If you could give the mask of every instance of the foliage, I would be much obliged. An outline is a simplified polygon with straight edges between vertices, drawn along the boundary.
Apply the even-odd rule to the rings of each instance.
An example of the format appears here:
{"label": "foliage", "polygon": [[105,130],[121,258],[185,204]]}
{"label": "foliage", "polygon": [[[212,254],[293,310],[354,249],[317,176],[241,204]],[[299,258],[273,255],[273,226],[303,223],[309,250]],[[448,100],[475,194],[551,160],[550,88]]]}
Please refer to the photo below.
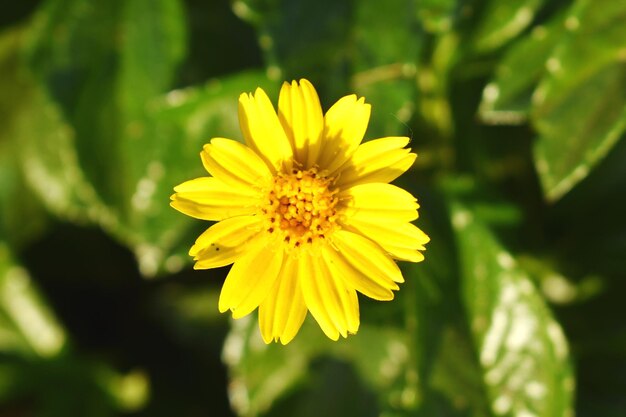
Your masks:
{"label": "foliage", "polygon": [[[8,5],[0,23],[0,317],[0,415],[167,416],[237,415],[242,416],[504,416],[533,417],[623,415],[626,366],[626,328],[621,317],[626,239],[626,133],[626,3],[612,0],[349,0],[237,0],[232,3],[173,0],[147,1],[32,0]],[[317,86],[324,107],[354,91],[373,105],[367,138],[407,134],[420,158],[400,182],[421,200],[419,225],[432,237],[423,264],[401,264],[406,280],[393,303],[373,303],[361,297],[361,331],[334,344],[309,319],[289,346],[263,344],[253,318],[234,322],[216,312],[219,288],[227,269],[192,273],[187,252],[201,226],[167,206],[173,185],[202,174],[198,153],[214,135],[241,140],[237,115],[237,95],[262,86],[275,101],[281,81],[305,77]]]}

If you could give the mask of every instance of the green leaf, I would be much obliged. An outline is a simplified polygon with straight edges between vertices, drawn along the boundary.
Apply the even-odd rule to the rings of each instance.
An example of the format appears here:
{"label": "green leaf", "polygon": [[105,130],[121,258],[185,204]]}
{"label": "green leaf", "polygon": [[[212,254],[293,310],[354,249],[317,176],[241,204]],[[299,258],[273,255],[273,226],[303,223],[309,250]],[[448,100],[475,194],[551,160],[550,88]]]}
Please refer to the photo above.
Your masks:
{"label": "green leaf", "polygon": [[484,376],[493,412],[498,415],[568,416],[572,414],[574,381],[569,361],[568,345],[561,328],[553,318],[529,276],[483,224],[467,208],[456,202],[452,210],[452,218],[459,246],[463,281],[462,292]]}
{"label": "green leaf", "polygon": [[490,415],[480,367],[476,359],[476,354],[459,295],[459,282],[457,257],[453,243],[453,237],[448,218],[448,210],[439,195],[433,196],[409,183],[406,177],[404,181],[415,196],[425,196],[418,201],[422,207],[417,225],[431,237],[425,253],[426,260],[418,264],[401,263],[406,282],[398,294],[398,300],[403,302],[407,332],[411,340],[410,350],[412,358],[412,365],[416,367],[420,399],[416,408],[416,415],[427,417],[437,415],[485,417]]}
{"label": "green leaf", "polygon": [[[156,2],[137,0],[115,4],[95,4],[81,0],[68,0],[63,2],[50,1],[40,10],[31,29],[27,54],[32,68],[56,102],[51,101],[45,93],[36,89],[37,102],[28,116],[40,123],[22,123],[21,135],[27,137],[22,154],[33,168],[27,170],[29,175],[47,178],[31,178],[31,184],[54,211],[67,219],[94,221],[131,249],[137,257],[142,274],[148,277],[164,272],[176,272],[188,263],[187,251],[201,230],[202,224],[176,212],[168,204],[174,186],[186,180],[205,175],[199,156],[203,144],[216,136],[240,138],[236,98],[240,93],[268,86],[267,77],[260,72],[243,73],[210,82],[206,86],[166,92],[183,53],[184,32],[180,3],[176,0],[160,0]],[[77,192],[79,199],[68,198],[70,192]],[[59,39],[53,39],[52,33],[61,34]],[[38,114],[45,111],[45,118]]]}
{"label": "green leaf", "polygon": [[[432,44],[430,54],[426,62],[419,66],[417,72],[417,84],[419,88],[417,99],[417,112],[425,126],[427,133],[434,136],[440,147],[444,148],[455,130],[450,100],[450,90],[451,72],[457,63],[460,56],[459,37],[455,32],[449,32],[437,37]],[[440,152],[445,153],[450,151],[441,148]]]}
{"label": "green leaf", "polygon": [[[386,328],[374,326],[362,325],[358,335],[338,342],[331,341],[324,336],[318,326],[309,316],[296,338],[286,346],[275,344],[265,345],[261,338],[256,320],[250,318],[236,320],[224,346],[223,358],[230,370],[231,384],[231,404],[238,414],[244,416],[255,416],[264,414],[296,389],[309,381],[312,364],[321,357],[331,357],[354,365],[360,377],[368,386],[377,390],[386,400],[401,406],[400,396],[402,391],[394,386],[405,378],[408,357],[407,341],[400,331],[391,327]],[[323,397],[319,397],[315,401],[323,401]]]}
{"label": "green leaf", "polygon": [[456,12],[459,5],[458,4],[457,0],[423,0],[416,3],[417,11],[417,15],[421,21],[425,30],[430,33],[437,33],[446,32],[451,29],[456,18]]}
{"label": "green leaf", "polygon": [[206,175],[199,157],[203,144],[208,142],[212,136],[222,136],[237,139],[241,137],[237,115],[237,98],[240,93],[262,86],[272,95],[273,87],[261,71],[237,75],[208,83],[206,86],[173,91],[150,103],[146,117],[145,132],[136,142],[143,144],[145,151],[128,161],[128,166],[137,171],[136,177],[125,178],[126,184],[134,189],[126,205],[130,206],[127,217],[123,219],[103,203],[79,167],[72,132],[62,119],[57,106],[49,101],[43,92],[27,85],[32,91],[29,107],[17,118],[17,136],[26,177],[30,185],[54,213],[71,221],[96,223],[132,249],[138,259],[141,272],[148,277],[163,272],[176,272],[189,262],[187,251],[207,223],[188,218],[172,209],[168,203],[174,186],[186,180]]}
{"label": "green leaf", "polygon": [[21,355],[47,358],[57,356],[63,348],[66,342],[66,336],[64,330],[59,324],[26,271],[14,262],[7,246],[4,242],[0,242],[0,353],[17,353]]}
{"label": "green leaf", "polygon": [[534,147],[535,163],[547,200],[557,200],[588,175],[589,171],[609,152],[626,128],[626,8],[625,2],[580,0],[574,4],[565,21],[567,35],[547,60],[548,72],[541,82],[533,98],[532,120],[539,135]]}
{"label": "green leaf", "polygon": [[577,282],[563,275],[547,260],[534,258],[529,256],[518,257],[518,261],[521,266],[537,284],[546,300],[555,305],[581,304],[597,296],[604,290],[604,284],[601,278],[597,276],[587,276]]}
{"label": "green leaf", "polygon": [[85,0],[50,0],[39,8],[28,33],[26,55],[33,73],[45,84],[53,99],[60,104],[63,116],[74,129],[79,165],[103,201],[122,216],[126,213],[124,202],[128,200],[127,176],[135,174],[126,164],[126,158],[141,156],[127,153],[128,147],[132,151],[141,132],[146,101],[167,90],[184,50],[184,32],[182,11],[178,0],[144,0],[97,2]]}
{"label": "green leaf", "polygon": [[352,56],[353,77],[352,82],[357,93],[364,96],[373,107],[368,132],[368,138],[396,135],[407,135],[407,124],[415,112],[416,86],[416,63],[422,44],[422,35],[415,19],[413,2],[405,0],[380,1],[370,0],[355,3],[353,24],[354,38],[354,48]]}
{"label": "green leaf", "polygon": [[[110,225],[116,221],[115,216],[104,206],[91,183],[86,178],[79,164],[75,143],[75,136],[72,127],[67,124],[58,105],[50,100],[48,93],[25,72],[20,57],[29,36],[30,25],[14,32],[7,32],[2,38],[2,60],[3,76],[0,81],[5,93],[2,104],[6,109],[8,123],[3,126],[5,130],[3,134],[8,137],[2,141],[7,152],[8,164],[2,166],[7,170],[11,170],[11,164],[19,164],[22,172],[14,172],[3,177],[7,183],[5,189],[8,206],[4,212],[9,222],[15,210],[21,210],[20,216],[31,214],[33,221],[24,227],[22,222],[12,222],[7,225],[7,230],[18,225],[21,233],[37,223],[35,213],[30,213],[27,205],[17,203],[23,198],[28,196],[31,191],[43,202],[47,209],[58,215],[77,222],[91,221],[103,225]],[[20,176],[29,187],[15,194],[11,194],[11,189]]]}
{"label": "green leaf", "polygon": [[[136,160],[149,164],[144,158],[152,156],[145,142],[137,139],[145,133],[146,102],[168,89],[176,66],[183,54],[184,34],[180,5],[177,0],[115,2],[95,3],[83,0],[49,1],[39,9],[28,32],[25,55],[36,78],[46,86],[45,91],[35,87],[33,113],[46,113],[29,119],[41,121],[30,126],[28,116],[22,123],[22,136],[29,139],[23,151],[27,175],[33,176],[31,183],[53,210],[64,217],[76,220],[85,219],[96,222],[110,231],[116,230],[123,241],[133,239],[119,224],[126,222],[133,191],[129,179],[139,175]],[[69,198],[68,194],[76,194],[76,198]],[[148,168],[142,164],[142,172]]]}
{"label": "green leaf", "polygon": [[562,16],[558,16],[545,25],[535,26],[528,36],[521,38],[510,47],[496,67],[494,76],[483,91],[482,99],[479,109],[479,114],[482,120],[490,124],[518,124],[526,122],[530,112],[532,95],[537,85],[546,71],[546,61],[561,37],[564,30]]}
{"label": "green leaf", "polygon": [[557,236],[550,236],[556,244],[551,246],[559,255],[562,267],[567,267],[568,274],[575,273],[579,277],[591,273],[591,278],[596,280],[600,277],[621,277],[624,263],[622,254],[626,253],[626,224],[623,220],[623,214],[626,203],[626,195],[618,191],[626,188],[626,142],[624,134],[621,139],[597,168],[593,170],[585,181],[579,184],[575,193],[569,193],[552,207],[550,215],[560,232]]}
{"label": "green leaf", "polygon": [[21,112],[14,117],[15,140],[19,142],[18,154],[21,162],[24,176],[28,184],[50,211],[63,218],[79,223],[92,222],[107,228],[114,228],[119,219],[109,207],[105,206],[79,165],[73,130],[65,122],[58,106],[52,102],[43,90],[27,81],[22,83],[25,104]]}
{"label": "green leaf", "polygon": [[234,13],[256,26],[260,45],[263,50],[268,67],[268,74],[274,81],[297,79],[304,77],[310,80],[322,94],[322,102],[330,97],[344,93],[343,88],[347,80],[346,70],[349,65],[348,49],[343,47],[349,45],[351,25],[345,22],[350,22],[353,5],[349,2],[339,2],[332,0],[239,0],[233,4]]}
{"label": "green leaf", "polygon": [[[3,212],[7,218],[7,231],[19,224],[21,233],[38,223],[36,213],[30,213],[33,220],[25,228],[22,222],[12,222],[11,217],[17,209],[21,218],[30,211],[27,204],[20,204],[21,200],[28,197],[31,192],[41,200],[46,208],[55,214],[79,223],[91,222],[110,227],[118,220],[102,202],[91,183],[87,180],[79,164],[75,143],[74,131],[65,121],[58,105],[51,101],[47,92],[24,72],[19,57],[27,30],[5,34],[2,43],[4,75],[0,81],[7,93],[3,106],[7,107],[8,122],[4,127],[2,146],[6,152],[7,164],[2,167],[9,172],[1,177],[7,182],[4,188],[7,207]],[[11,195],[11,189],[21,177],[28,186]],[[20,172],[11,171],[12,164],[18,164]]]}
{"label": "green leaf", "polygon": [[21,144],[16,133],[15,119],[30,105],[29,97],[18,80],[20,40],[23,32],[20,28],[4,31],[0,38],[0,97],[0,114],[4,116],[4,121],[0,126],[0,240],[4,240],[13,248],[20,248],[43,230],[46,224],[46,219],[43,208],[26,184],[19,161],[18,155]]}
{"label": "green leaf", "polygon": [[505,44],[524,30],[533,20],[537,12],[543,4],[545,0],[516,0],[504,1],[492,0],[487,2],[480,14],[478,23],[473,36],[473,46],[479,52],[487,52],[495,49]]}

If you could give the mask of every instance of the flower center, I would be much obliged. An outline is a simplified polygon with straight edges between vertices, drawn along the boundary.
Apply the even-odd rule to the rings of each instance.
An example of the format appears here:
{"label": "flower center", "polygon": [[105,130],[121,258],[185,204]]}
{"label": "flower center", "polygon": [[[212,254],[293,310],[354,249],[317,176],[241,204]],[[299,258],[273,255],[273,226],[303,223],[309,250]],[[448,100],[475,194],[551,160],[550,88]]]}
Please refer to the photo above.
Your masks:
{"label": "flower center", "polygon": [[294,169],[290,174],[278,173],[274,178],[273,186],[269,192],[267,204],[261,211],[267,216],[267,231],[271,234],[280,233],[285,243],[294,248],[307,244],[311,244],[320,239],[325,239],[336,226],[337,217],[335,208],[338,202],[337,191],[330,188],[333,178],[327,178],[318,174],[316,167],[305,171]]}

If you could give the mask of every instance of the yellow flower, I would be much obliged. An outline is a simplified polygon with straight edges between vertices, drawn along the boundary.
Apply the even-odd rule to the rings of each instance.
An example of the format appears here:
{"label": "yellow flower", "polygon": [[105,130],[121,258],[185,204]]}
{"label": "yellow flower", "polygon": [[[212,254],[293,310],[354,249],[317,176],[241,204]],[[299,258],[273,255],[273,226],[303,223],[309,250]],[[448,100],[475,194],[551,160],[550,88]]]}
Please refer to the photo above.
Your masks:
{"label": "yellow flower", "polygon": [[194,257],[196,269],[216,268],[234,263],[224,283],[219,300],[219,312],[231,311],[234,318],[246,316],[259,307],[259,325],[264,342],[279,341],[285,345],[295,337],[309,310],[328,338],[335,340],[357,332],[359,325],[359,310],[357,291],[375,300],[392,300],[404,277],[393,259],[418,262],[424,258],[420,252],[429,240],[428,236],[410,222],[418,218],[416,199],[409,192],[388,183],[410,168],[416,157],[406,146],[410,140],[405,137],[388,137],[361,144],[370,117],[370,105],[353,95],[343,97],[323,115],[318,96],[311,83],[304,79],[299,82],[284,83],[280,92],[277,113],[264,91],[258,88],[254,94],[242,94],[239,99],[239,119],[246,145],[225,138],[214,138],[201,151],[202,163],[210,175],[185,182],[175,187],[171,205],[182,213],[199,219],[217,221],[199,237],[189,252]]}

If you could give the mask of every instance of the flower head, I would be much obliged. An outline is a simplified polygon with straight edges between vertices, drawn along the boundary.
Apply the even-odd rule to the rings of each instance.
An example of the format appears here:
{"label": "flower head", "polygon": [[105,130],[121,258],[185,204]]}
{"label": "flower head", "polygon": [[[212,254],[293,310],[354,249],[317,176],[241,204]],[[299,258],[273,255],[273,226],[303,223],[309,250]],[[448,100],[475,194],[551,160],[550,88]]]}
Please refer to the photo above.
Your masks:
{"label": "flower head", "polygon": [[277,113],[264,91],[260,88],[253,94],[242,94],[239,99],[239,120],[246,144],[223,138],[213,138],[201,151],[202,163],[210,175],[185,182],[177,186],[171,202],[172,207],[192,217],[217,222],[200,235],[190,251],[198,270],[233,264],[220,293],[219,308],[221,312],[231,311],[234,318],[246,316],[258,307],[261,334],[266,343],[277,341],[286,344],[295,337],[309,310],[328,338],[335,340],[357,332],[359,325],[358,292],[377,300],[392,300],[404,278],[394,259],[415,262],[423,260],[421,252],[429,237],[410,222],[418,218],[418,203],[410,193],[389,183],[410,168],[416,157],[406,146],[410,140],[405,137],[388,137],[361,144],[370,117],[370,105],[353,95],[342,97],[324,116],[315,88],[305,79],[298,82],[284,83],[280,92]]}

